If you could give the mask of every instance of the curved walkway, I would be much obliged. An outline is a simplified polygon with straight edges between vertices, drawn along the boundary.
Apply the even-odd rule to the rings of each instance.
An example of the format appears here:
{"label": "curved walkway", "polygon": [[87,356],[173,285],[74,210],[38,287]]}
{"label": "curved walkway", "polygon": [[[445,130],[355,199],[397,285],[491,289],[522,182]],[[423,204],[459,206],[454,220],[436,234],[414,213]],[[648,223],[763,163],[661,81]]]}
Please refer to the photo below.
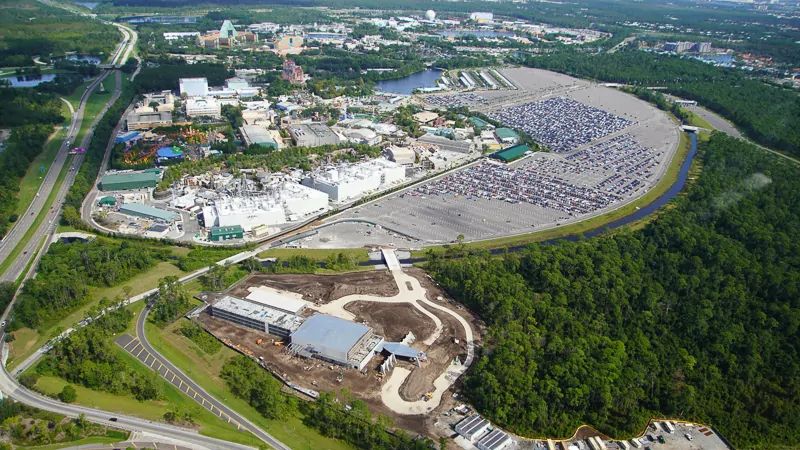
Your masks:
{"label": "curved walkway", "polygon": [[400,396],[400,389],[411,371],[401,367],[394,368],[392,374],[383,386],[381,395],[383,403],[393,411],[399,414],[411,415],[424,414],[436,408],[440,403],[443,395],[467,369],[472,363],[474,359],[474,335],[469,323],[461,316],[449,309],[425,299],[425,290],[417,280],[399,269],[391,272],[399,289],[399,293],[392,297],[380,297],[360,294],[346,296],[324,305],[312,308],[318,311],[349,320],[355,319],[353,314],[345,310],[344,306],[351,302],[358,301],[385,303],[408,303],[433,320],[436,326],[435,330],[422,342],[430,347],[443,333],[443,323],[437,316],[421,305],[449,314],[461,324],[465,331],[467,351],[467,357],[463,364],[453,363],[438,377],[433,382],[435,388],[431,398],[427,400],[407,401]]}

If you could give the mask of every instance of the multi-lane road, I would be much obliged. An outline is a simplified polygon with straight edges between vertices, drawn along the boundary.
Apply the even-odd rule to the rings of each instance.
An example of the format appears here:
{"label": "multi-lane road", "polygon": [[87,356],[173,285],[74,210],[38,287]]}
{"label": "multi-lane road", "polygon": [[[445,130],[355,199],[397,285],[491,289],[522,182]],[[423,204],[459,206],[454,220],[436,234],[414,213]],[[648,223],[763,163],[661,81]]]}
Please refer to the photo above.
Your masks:
{"label": "multi-lane road", "polygon": [[[0,244],[0,263],[6,259],[22,240],[24,236],[33,226],[36,218],[43,209],[53,205],[47,204],[48,196],[55,185],[62,168],[69,158],[70,143],[78,146],[74,141],[81,128],[85,106],[89,97],[94,90],[107,76],[109,72],[105,72],[95,80],[83,94],[78,108],[73,115],[66,136],[37,193],[24,215],[19,218],[15,225],[4,238]],[[30,239],[23,250],[5,273],[0,276],[0,281],[15,281],[22,272],[32,257],[42,238],[47,233],[38,233],[35,237]],[[57,218],[55,211],[42,223],[40,229],[45,228],[55,222]],[[91,137],[93,131],[93,127],[88,130],[82,144],[86,144]],[[58,204],[63,198],[57,200]]]}

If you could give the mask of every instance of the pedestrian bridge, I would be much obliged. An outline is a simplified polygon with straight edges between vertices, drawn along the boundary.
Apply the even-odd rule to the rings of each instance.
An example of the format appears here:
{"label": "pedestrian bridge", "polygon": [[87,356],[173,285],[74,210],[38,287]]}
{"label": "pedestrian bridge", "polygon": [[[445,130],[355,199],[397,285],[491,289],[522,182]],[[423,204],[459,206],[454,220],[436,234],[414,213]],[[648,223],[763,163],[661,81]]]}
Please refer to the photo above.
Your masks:
{"label": "pedestrian bridge", "polygon": [[382,248],[381,251],[383,259],[387,266],[390,271],[397,271],[401,270],[400,262],[396,255],[394,249],[386,249]]}

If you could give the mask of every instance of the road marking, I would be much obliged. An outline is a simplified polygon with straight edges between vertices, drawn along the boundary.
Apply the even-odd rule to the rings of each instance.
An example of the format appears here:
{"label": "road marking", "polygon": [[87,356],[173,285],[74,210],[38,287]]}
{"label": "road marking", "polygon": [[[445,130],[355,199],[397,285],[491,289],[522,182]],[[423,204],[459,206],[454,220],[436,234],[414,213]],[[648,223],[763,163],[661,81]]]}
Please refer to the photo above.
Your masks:
{"label": "road marking", "polygon": [[127,352],[129,346],[133,343],[137,341],[135,338],[133,339],[132,339],[123,347]]}
{"label": "road marking", "polygon": [[138,359],[141,353],[144,351],[144,347],[142,347],[142,348],[136,356],[137,358]]}
{"label": "road marking", "polygon": [[153,362],[151,362],[150,367],[151,369],[153,365],[156,361],[156,360],[157,359],[153,358]]}

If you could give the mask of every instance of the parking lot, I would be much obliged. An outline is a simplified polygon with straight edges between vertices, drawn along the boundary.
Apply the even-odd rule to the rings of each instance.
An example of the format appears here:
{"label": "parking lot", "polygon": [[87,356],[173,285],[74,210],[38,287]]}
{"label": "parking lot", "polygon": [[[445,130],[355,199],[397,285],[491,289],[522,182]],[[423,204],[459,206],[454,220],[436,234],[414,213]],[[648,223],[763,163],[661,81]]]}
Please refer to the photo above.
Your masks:
{"label": "parking lot", "polygon": [[[500,114],[505,109],[542,100],[560,103],[563,114],[553,119],[553,123],[571,122],[583,137],[560,149],[559,153],[536,153],[508,165],[504,170],[472,171],[472,166],[425,183],[425,189],[407,189],[359,208],[359,213],[348,212],[331,220],[343,217],[364,219],[415,237],[427,246],[451,242],[462,234],[469,241],[525,234],[581,221],[617,208],[642,196],[662,178],[680,143],[680,131],[667,115],[653,106],[622,91],[559,74],[535,69],[504,69],[503,75],[520,87],[519,91],[492,91],[450,96],[434,102],[468,102],[472,107],[494,108],[488,113]],[[604,128],[599,132],[583,125],[579,117],[588,115]],[[569,117],[573,110],[579,119]]]}

